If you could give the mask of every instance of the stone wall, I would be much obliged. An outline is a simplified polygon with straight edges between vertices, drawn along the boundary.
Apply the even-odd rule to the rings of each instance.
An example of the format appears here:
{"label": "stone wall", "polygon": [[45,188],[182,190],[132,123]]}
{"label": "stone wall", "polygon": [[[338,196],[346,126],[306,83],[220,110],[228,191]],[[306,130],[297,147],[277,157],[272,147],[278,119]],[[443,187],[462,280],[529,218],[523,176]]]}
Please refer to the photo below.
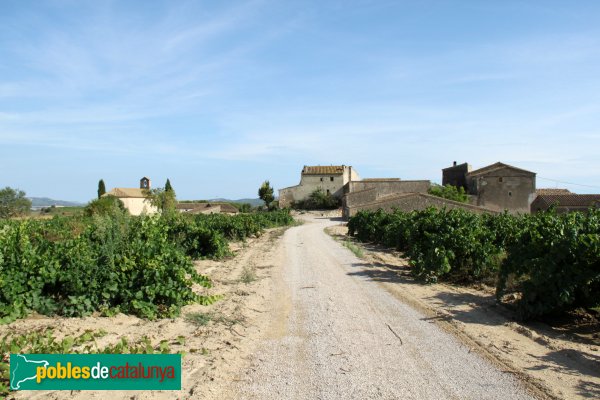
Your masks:
{"label": "stone wall", "polygon": [[409,212],[415,210],[423,210],[430,207],[452,209],[462,209],[476,213],[496,213],[496,211],[468,204],[453,201],[423,193],[407,193],[388,197],[370,203],[366,203],[353,206],[348,206],[344,207],[343,214],[345,218],[353,217],[359,210],[375,210],[382,209],[389,212],[397,209],[405,212]]}
{"label": "stone wall", "polygon": [[373,202],[377,200],[377,190],[378,189],[374,188],[367,189],[355,192],[351,192],[344,196],[343,203],[344,207],[355,207],[359,205]]}
{"label": "stone wall", "polygon": [[386,180],[381,180],[373,180],[351,181],[349,184],[349,192],[352,193],[374,188],[377,190],[377,198],[389,195],[403,193],[427,193],[431,185],[429,180],[410,180],[404,181],[396,179]]}

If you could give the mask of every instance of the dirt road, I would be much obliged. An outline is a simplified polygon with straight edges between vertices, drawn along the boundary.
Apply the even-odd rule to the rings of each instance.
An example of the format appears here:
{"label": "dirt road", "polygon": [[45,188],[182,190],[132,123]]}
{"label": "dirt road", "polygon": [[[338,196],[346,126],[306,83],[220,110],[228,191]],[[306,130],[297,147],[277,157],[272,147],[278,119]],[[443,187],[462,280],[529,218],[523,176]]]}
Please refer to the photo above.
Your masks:
{"label": "dirt road", "polygon": [[254,356],[251,367],[238,380],[236,398],[287,399],[337,399],[346,398],[367,399],[523,399],[531,398],[510,373],[502,372],[454,338],[437,327],[434,322],[392,296],[363,272],[360,259],[325,233],[323,228],[340,223],[326,219],[306,216],[304,225],[290,229],[284,235],[281,250],[282,269],[279,277],[277,306],[269,337],[263,340]]}

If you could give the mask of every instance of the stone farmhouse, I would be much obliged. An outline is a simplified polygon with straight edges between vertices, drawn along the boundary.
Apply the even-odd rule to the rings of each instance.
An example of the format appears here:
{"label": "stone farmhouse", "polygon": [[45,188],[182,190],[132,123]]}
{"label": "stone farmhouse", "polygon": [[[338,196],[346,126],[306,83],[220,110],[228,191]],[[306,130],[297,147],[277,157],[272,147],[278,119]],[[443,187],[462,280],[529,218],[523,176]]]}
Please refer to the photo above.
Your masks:
{"label": "stone farmhouse", "polygon": [[304,166],[302,170],[300,184],[279,190],[279,206],[282,208],[290,207],[295,201],[299,201],[308,198],[310,194],[319,189],[339,199],[349,190],[349,183],[352,181],[360,180],[358,173],[351,166],[342,165],[338,166]]}
{"label": "stone farmhouse", "polygon": [[471,170],[471,166],[466,163],[458,165],[454,161],[454,165],[442,170],[443,177],[442,184],[463,187],[471,197],[471,204],[497,211],[507,210],[512,213],[530,213],[530,207],[536,196],[536,173],[532,172],[499,162],[490,165],[476,170]]}
{"label": "stone farmhouse", "polygon": [[146,193],[151,187],[151,182],[149,178],[145,177],[140,179],[140,188],[114,188],[102,196],[113,196],[119,198],[131,215],[154,214],[158,212],[158,208],[152,205]]}

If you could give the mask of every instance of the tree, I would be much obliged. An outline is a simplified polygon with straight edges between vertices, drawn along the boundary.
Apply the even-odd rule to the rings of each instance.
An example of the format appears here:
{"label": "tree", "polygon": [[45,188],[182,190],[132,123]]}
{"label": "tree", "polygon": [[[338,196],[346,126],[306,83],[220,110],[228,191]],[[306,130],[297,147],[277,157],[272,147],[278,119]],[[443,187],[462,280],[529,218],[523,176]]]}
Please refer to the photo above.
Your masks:
{"label": "tree", "polygon": [[100,199],[106,192],[106,188],[103,179],[100,179],[99,183],[98,184],[98,191],[97,189],[98,199]]}
{"label": "tree", "polygon": [[173,188],[172,187],[169,179],[167,179],[165,186],[165,191],[173,191]]}
{"label": "tree", "polygon": [[9,218],[17,216],[26,215],[29,213],[31,206],[31,201],[25,197],[26,193],[18,189],[14,189],[7,186],[4,189],[0,190],[0,218]]}
{"label": "tree", "polygon": [[151,204],[159,209],[162,213],[174,212],[176,208],[177,202],[175,191],[171,187],[171,190],[166,190],[166,188],[157,188],[145,191],[150,200]]}
{"label": "tree", "polygon": [[333,209],[338,208],[341,204],[341,200],[333,196],[329,193],[325,193],[320,187],[310,194],[308,198],[294,203],[294,208],[301,209],[311,210],[326,209]]}
{"label": "tree", "polygon": [[238,208],[240,212],[245,213],[247,213],[251,211],[252,209],[252,205],[248,203],[240,203],[242,204],[238,204]]}
{"label": "tree", "polygon": [[270,184],[268,180],[265,180],[261,186],[258,191],[259,198],[264,201],[266,206],[269,207],[271,203],[272,203],[274,199],[274,194],[273,196],[274,191]]}
{"label": "tree", "polygon": [[468,196],[462,186],[457,188],[456,186],[451,185],[447,185],[443,186],[435,184],[428,191],[429,194],[440,197],[459,202],[466,203],[468,202]]}
{"label": "tree", "polygon": [[88,216],[101,215],[114,215],[125,214],[126,210],[124,205],[122,201],[118,198],[112,195],[108,195],[101,198],[93,200],[88,203],[84,209],[84,215]]}

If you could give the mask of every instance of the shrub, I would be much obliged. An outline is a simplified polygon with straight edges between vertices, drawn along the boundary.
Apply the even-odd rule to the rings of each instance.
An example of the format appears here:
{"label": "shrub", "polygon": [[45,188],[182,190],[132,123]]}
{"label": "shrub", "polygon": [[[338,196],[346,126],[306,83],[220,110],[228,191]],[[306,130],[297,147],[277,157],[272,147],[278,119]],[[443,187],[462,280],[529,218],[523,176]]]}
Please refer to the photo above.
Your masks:
{"label": "shrub", "polygon": [[466,203],[468,202],[468,196],[465,192],[464,187],[458,187],[451,185],[447,185],[443,186],[439,185],[433,185],[428,191],[428,193],[435,196],[440,197],[459,202]]}
{"label": "shrub", "polygon": [[329,193],[325,193],[322,189],[318,189],[313,191],[307,199],[298,201],[293,204],[293,208],[298,209],[310,210],[325,209],[333,209],[338,208],[341,204],[341,200],[333,196]]}

